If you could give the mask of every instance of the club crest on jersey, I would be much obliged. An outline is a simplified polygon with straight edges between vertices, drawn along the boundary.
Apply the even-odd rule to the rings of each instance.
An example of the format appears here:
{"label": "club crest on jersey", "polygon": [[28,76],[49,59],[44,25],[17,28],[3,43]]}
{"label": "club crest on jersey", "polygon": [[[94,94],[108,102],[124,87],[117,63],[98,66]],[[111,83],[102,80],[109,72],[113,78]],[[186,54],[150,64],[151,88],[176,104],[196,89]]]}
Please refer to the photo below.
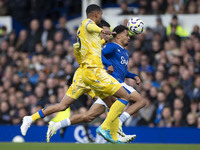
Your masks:
{"label": "club crest on jersey", "polygon": [[128,64],[129,61],[124,58],[124,56],[121,56],[121,64],[129,65]]}

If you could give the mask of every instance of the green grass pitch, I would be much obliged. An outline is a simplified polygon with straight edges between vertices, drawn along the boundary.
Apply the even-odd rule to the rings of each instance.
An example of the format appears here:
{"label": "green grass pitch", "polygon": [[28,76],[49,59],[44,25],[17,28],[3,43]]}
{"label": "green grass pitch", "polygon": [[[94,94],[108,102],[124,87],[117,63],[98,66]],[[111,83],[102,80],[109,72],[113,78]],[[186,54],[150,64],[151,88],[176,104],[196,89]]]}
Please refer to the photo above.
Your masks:
{"label": "green grass pitch", "polygon": [[65,143],[0,143],[0,149],[3,150],[200,150],[200,145],[182,144],[85,144]]}

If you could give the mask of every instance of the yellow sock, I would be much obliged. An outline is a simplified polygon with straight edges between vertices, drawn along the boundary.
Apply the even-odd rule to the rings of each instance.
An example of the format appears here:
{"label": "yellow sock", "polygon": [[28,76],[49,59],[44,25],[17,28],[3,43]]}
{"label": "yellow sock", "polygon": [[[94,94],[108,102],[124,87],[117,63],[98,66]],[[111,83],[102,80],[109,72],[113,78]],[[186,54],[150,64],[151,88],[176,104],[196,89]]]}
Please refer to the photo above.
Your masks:
{"label": "yellow sock", "polygon": [[[105,120],[102,124],[101,126],[103,130],[104,129],[105,130],[110,129],[111,125],[115,119],[119,117],[119,116],[122,112],[127,104],[129,102],[124,100],[118,101],[120,100],[116,100],[112,106],[111,107],[108,114],[106,119]],[[127,103],[125,103],[125,104],[121,102],[122,101],[128,102]]]}
{"label": "yellow sock", "polygon": [[35,121],[36,121],[36,120],[41,118],[38,112],[36,112],[36,113],[32,115],[32,120]]}
{"label": "yellow sock", "polygon": [[112,124],[111,123],[112,128],[110,130],[111,136],[113,139],[113,140],[117,141],[118,139],[117,134],[119,126],[119,116],[117,119],[116,118]]}
{"label": "yellow sock", "polygon": [[32,120],[35,121],[38,119],[42,118],[46,117],[45,116],[42,109],[40,110],[34,114],[32,116]]}

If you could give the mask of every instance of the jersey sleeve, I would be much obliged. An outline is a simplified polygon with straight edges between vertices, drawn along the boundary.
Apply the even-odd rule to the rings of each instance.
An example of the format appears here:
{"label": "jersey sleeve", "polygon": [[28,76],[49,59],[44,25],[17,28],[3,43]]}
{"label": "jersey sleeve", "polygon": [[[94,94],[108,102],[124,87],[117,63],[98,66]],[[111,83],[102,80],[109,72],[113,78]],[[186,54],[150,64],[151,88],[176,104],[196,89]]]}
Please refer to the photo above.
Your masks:
{"label": "jersey sleeve", "polygon": [[78,42],[73,44],[74,52],[76,58],[78,63],[81,64],[81,60],[79,50],[80,52],[79,47],[79,43]]}
{"label": "jersey sleeve", "polygon": [[113,64],[111,62],[107,60],[103,54],[102,55],[102,61],[104,66],[107,67],[111,66]]}
{"label": "jersey sleeve", "polygon": [[137,76],[139,75],[132,73],[127,70],[126,74],[126,78],[130,78],[134,79],[136,75]]}
{"label": "jersey sleeve", "polygon": [[103,29],[97,26],[92,20],[88,20],[86,23],[86,30],[89,32],[95,32],[100,33]]}
{"label": "jersey sleeve", "polygon": [[109,43],[105,45],[104,44],[102,51],[103,55],[105,56],[109,56],[109,55],[113,54],[113,53],[115,49],[115,45],[111,44],[113,43]]}
{"label": "jersey sleeve", "polygon": [[101,46],[104,46],[102,45],[106,42],[103,38],[101,41]]}
{"label": "jersey sleeve", "polygon": [[102,52],[102,60],[103,64],[107,67],[111,65],[113,64],[109,61],[108,60],[106,57],[107,57],[113,53],[115,48],[114,47],[112,44],[107,44],[103,47]]}

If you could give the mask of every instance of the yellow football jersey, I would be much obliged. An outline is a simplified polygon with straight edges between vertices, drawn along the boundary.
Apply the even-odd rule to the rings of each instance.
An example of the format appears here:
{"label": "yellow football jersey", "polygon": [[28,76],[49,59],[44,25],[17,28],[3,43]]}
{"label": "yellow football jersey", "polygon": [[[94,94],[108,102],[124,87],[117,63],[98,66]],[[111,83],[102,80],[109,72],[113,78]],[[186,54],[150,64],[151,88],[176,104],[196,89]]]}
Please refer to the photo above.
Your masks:
{"label": "yellow football jersey", "polygon": [[[73,44],[74,52],[76,58],[78,63],[79,63],[80,67],[82,67],[81,63],[82,63],[80,50],[79,49],[79,43],[78,42]],[[101,47],[105,42],[105,41],[103,38],[101,41]]]}
{"label": "yellow football jersey", "polygon": [[77,32],[77,36],[79,45],[79,49],[81,54],[81,64],[87,68],[90,67],[94,67],[103,68],[103,66],[101,58],[101,42],[100,33],[103,29],[99,27],[95,24],[95,22],[90,19],[85,19],[81,24]]}

